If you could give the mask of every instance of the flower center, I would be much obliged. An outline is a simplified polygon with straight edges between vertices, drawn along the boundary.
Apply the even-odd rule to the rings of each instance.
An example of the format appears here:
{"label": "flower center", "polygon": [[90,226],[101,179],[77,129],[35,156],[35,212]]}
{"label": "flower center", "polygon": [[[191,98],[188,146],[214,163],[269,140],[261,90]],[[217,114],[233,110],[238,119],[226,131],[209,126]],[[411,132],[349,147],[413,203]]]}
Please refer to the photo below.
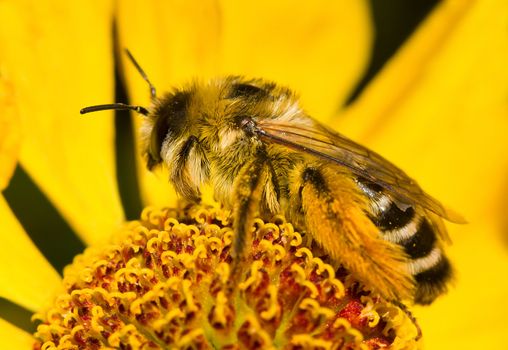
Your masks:
{"label": "flower center", "polygon": [[405,311],[369,292],[341,267],[331,265],[325,257],[317,257],[319,251],[305,235],[300,234],[279,215],[268,222],[256,219],[252,239],[247,244],[247,253],[240,259],[234,259],[229,255],[233,237],[232,220],[229,211],[196,205],[179,209],[145,209],[139,221],[129,222],[109,245],[89,248],[64,270],[63,290],[48,310],[35,316],[42,321],[35,334],[37,340],[35,348],[46,349],[180,349],[377,349],[387,347],[394,349],[416,348],[417,329]]}

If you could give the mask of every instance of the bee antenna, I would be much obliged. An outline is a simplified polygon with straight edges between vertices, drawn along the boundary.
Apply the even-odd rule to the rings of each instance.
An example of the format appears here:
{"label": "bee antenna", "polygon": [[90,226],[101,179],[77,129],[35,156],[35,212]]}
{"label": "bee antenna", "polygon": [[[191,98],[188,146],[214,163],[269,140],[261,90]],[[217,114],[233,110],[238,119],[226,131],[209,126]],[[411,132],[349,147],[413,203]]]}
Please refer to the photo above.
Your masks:
{"label": "bee antenna", "polygon": [[136,112],[145,116],[149,116],[149,111],[145,108],[141,106],[125,105],[127,104],[120,103],[116,103],[114,104],[105,104],[86,107],[80,110],[80,114],[85,114],[87,113],[100,111],[107,110],[132,110]]}
{"label": "bee antenna", "polygon": [[144,80],[148,83],[150,89],[150,93],[151,97],[152,100],[156,98],[156,90],[153,84],[151,83],[143,69],[140,66],[131,53],[126,47],[125,51],[128,57],[131,61]]}

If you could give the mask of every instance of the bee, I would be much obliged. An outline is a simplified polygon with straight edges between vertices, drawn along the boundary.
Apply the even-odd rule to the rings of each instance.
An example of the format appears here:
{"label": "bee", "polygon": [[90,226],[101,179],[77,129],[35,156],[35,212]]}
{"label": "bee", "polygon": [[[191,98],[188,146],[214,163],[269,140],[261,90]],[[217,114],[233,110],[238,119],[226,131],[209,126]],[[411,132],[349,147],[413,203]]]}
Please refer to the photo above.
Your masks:
{"label": "bee", "polygon": [[150,88],[152,104],[149,108],[118,103],[85,107],[81,114],[107,109],[133,110],[144,116],[141,132],[143,151],[148,169],[164,164],[169,171],[170,180],[179,195],[190,201],[200,201],[202,185],[211,184],[216,200],[233,211],[235,236],[232,251],[233,259],[242,259],[255,216],[282,213],[300,229],[308,233],[333,260],[341,264],[363,283],[389,300],[428,304],[445,291],[452,276],[452,267],[444,252],[444,245],[449,240],[442,219],[457,223],[465,222],[461,216],[447,209],[435,199],[423,191],[418,184],[400,169],[376,153],[317,122],[301,108],[297,95],[290,89],[262,79],[248,79],[238,76],[229,76],[204,82],[195,81],[158,98],[154,87],[128,50],[127,55]]}

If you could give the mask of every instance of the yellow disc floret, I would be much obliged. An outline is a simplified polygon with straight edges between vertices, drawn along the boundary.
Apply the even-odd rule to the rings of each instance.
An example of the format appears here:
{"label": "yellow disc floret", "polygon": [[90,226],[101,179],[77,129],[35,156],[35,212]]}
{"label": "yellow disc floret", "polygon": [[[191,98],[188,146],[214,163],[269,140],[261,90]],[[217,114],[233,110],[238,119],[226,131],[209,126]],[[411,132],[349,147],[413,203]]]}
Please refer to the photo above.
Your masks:
{"label": "yellow disc floret", "polygon": [[[127,223],[108,245],[89,248],[64,270],[63,292],[55,299],[53,306],[33,317],[42,322],[37,328],[35,349],[332,349],[411,349],[417,347],[417,328],[405,311],[368,291],[341,267],[330,263],[326,256],[319,256],[319,249],[292,228],[280,215],[267,222],[256,218],[252,240],[248,245],[248,252],[241,261],[235,261],[229,254],[234,237],[230,212],[220,209],[195,205],[179,209],[145,209],[139,221]],[[232,264],[241,264],[234,270]]]}

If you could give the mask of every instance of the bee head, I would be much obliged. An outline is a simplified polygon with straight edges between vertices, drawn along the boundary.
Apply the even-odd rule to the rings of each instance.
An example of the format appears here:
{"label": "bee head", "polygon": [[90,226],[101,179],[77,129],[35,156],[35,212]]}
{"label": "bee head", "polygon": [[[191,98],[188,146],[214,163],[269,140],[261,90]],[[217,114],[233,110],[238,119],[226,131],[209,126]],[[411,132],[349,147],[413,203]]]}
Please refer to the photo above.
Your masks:
{"label": "bee head", "polygon": [[146,155],[147,167],[150,170],[162,162],[161,152],[164,141],[168,138],[176,139],[182,134],[186,125],[188,105],[191,97],[191,93],[186,91],[177,91],[154,101],[154,105],[153,112],[149,114],[147,120],[145,120],[145,135],[143,135],[145,148],[144,153]]}

